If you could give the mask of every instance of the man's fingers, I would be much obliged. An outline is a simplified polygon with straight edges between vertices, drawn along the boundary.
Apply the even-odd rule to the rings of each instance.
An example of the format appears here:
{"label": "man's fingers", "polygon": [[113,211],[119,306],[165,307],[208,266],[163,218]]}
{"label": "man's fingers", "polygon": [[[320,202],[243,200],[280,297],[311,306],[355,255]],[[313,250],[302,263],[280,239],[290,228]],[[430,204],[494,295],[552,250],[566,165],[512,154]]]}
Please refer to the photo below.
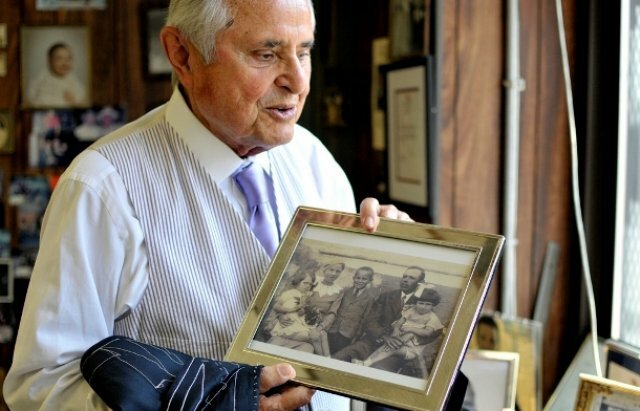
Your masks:
{"label": "man's fingers", "polygon": [[302,386],[291,386],[283,388],[282,392],[267,396],[261,395],[259,401],[259,411],[272,411],[295,410],[306,405],[310,402],[315,390]]}
{"label": "man's fingers", "polygon": [[[283,385],[297,376],[294,369],[290,364],[278,364],[274,366],[267,366],[263,367],[260,377],[260,398],[259,407],[261,411],[290,410],[294,410],[309,403],[314,392],[312,389],[302,386]],[[268,393],[268,395],[263,394]]]}
{"label": "man's fingers", "polygon": [[282,385],[296,376],[295,370],[291,365],[282,363],[272,366],[266,366],[261,369],[259,392],[262,394],[274,388]]}
{"label": "man's fingers", "polygon": [[381,217],[406,221],[414,221],[407,213],[400,210],[394,205],[390,204],[386,205],[381,205],[377,199],[369,197],[363,200],[360,205],[360,214],[363,226],[367,231],[372,232],[376,230],[379,223],[379,218]]}

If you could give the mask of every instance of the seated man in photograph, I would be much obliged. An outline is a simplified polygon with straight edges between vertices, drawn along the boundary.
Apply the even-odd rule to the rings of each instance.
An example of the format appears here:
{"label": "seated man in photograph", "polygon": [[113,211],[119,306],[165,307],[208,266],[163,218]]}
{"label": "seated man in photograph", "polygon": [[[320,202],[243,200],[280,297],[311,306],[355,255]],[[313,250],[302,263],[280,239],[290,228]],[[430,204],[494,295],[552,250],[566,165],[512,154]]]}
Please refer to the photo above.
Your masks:
{"label": "seated man in photograph", "polygon": [[[366,320],[364,332],[359,340],[349,345],[332,355],[333,358],[349,362],[353,360],[363,361],[374,351],[384,345],[388,346],[394,349],[401,347],[404,343],[399,337],[392,335],[393,328],[392,324],[400,318],[405,304],[415,304],[416,300],[415,293],[420,283],[424,282],[426,274],[421,267],[411,266],[406,269],[400,282],[400,288],[384,292],[378,298]],[[395,358],[389,358],[379,363],[386,369],[398,369],[402,366],[402,362]],[[387,364],[392,361],[397,364]]]}

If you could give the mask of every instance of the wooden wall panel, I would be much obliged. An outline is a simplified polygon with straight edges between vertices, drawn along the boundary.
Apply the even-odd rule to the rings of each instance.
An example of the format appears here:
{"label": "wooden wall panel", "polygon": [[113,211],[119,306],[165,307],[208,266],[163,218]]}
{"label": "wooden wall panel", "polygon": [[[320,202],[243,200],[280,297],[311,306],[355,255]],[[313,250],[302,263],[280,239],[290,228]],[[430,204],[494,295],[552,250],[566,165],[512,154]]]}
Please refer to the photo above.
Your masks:
{"label": "wooden wall panel", "polygon": [[[471,0],[462,0],[455,2],[444,1],[444,45],[441,146],[440,211],[440,224],[479,231],[500,233],[501,192],[502,128],[502,111],[501,113],[504,41],[502,2],[497,0],[479,3]],[[497,301],[497,290],[500,282],[498,278],[493,283],[486,305],[495,308]]]}
{"label": "wooden wall panel", "polygon": [[[571,301],[569,297],[572,214],[570,200],[568,134],[554,0],[538,0],[529,2],[520,2],[521,70],[527,86],[521,95],[521,125],[518,203],[517,257],[518,315],[528,319],[532,315],[547,243],[552,240],[560,244],[562,250],[549,321],[544,339],[543,398],[547,399],[566,365],[559,357],[565,348]],[[506,26],[503,1],[495,1],[490,4],[460,0],[443,2],[443,42],[441,115],[440,224],[490,232],[502,232],[502,196],[504,149],[504,90],[503,86]],[[501,274],[499,269],[484,307],[500,310],[499,291]],[[569,23],[575,10],[575,1],[564,1]],[[570,23],[567,32],[572,35],[573,27]]]}

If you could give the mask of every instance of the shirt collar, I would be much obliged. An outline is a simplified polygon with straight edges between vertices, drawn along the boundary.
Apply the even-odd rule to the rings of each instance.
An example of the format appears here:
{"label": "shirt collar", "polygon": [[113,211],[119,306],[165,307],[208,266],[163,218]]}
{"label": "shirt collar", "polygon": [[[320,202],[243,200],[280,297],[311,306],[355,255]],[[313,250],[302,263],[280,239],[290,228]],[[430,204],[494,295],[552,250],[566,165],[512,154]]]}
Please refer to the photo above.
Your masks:
{"label": "shirt collar", "polygon": [[259,164],[270,174],[270,163],[268,153],[261,153],[248,159],[242,159],[228,146],[209,131],[197,118],[191,111],[178,87],[175,87],[167,106],[165,117],[167,121],[176,131],[178,135],[188,146],[194,155],[216,182],[220,183],[231,176],[236,170],[250,160]]}

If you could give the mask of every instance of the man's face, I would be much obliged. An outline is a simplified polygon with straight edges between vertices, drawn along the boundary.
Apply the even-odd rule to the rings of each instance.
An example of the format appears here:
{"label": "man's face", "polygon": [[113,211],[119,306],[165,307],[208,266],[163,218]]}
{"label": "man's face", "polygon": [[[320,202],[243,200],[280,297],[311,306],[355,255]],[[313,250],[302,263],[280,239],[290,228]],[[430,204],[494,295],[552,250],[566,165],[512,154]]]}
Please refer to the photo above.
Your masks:
{"label": "man's face", "polygon": [[310,54],[314,39],[313,15],[306,0],[263,0],[259,1],[239,1],[232,25],[218,34],[216,48],[212,63],[205,65],[199,53],[190,45],[189,65],[191,73],[187,80],[181,78],[193,112],[208,129],[229,146],[240,156],[253,155],[290,141],[293,136],[294,127],[301,114],[309,89],[311,70]]}
{"label": "man's face", "polygon": [[406,270],[402,278],[400,285],[401,290],[406,293],[410,293],[416,290],[418,284],[423,278],[420,270],[412,268]]}

